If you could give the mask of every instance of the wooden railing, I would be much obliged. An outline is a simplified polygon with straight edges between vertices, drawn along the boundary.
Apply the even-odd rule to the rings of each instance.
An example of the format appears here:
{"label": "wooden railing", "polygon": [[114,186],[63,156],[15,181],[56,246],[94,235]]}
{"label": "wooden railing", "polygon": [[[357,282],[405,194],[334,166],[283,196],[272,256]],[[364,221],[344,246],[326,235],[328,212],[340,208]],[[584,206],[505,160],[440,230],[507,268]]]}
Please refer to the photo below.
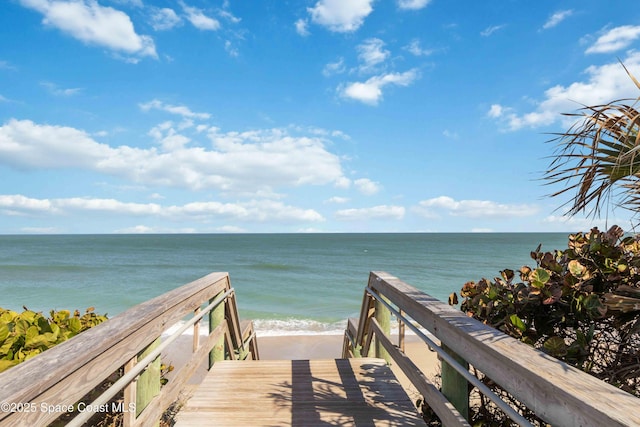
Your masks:
{"label": "wooden railing", "polygon": [[[375,354],[397,364],[441,420],[444,426],[468,426],[469,381],[495,403],[518,425],[529,426],[529,422],[506,403],[502,401],[469,372],[469,364],[480,371],[525,405],[539,417],[552,425],[565,427],[640,426],[640,399],[553,358],[468,316],[463,313],[384,272],[371,272],[364,296],[360,318],[348,320],[342,357],[366,357],[375,341]],[[409,327],[434,350],[442,361],[442,390],[435,386],[403,352],[404,327]],[[399,320],[399,343],[396,347],[389,338],[391,313]]]}
{"label": "wooden railing", "polygon": [[[240,324],[233,290],[227,273],[213,273],[134,307],[107,321],[35,357],[0,374],[0,426],[44,426],[54,421],[68,410],[81,409],[80,413],[66,425],[79,426],[86,422],[97,412],[123,411],[125,426],[146,426],[156,424],[165,410],[175,402],[198,367],[208,359],[209,367],[218,360],[230,359],[259,358],[252,322]],[[189,328],[193,328],[193,343],[191,356],[186,364],[173,374],[170,381],[161,388],[160,367],[160,354]],[[117,372],[114,383],[92,401],[75,404],[102,385]],[[199,332],[201,318],[209,318],[209,334],[202,339]],[[163,332],[175,324],[182,325],[170,337],[163,337]],[[122,397],[116,404],[112,401],[120,392]]]}

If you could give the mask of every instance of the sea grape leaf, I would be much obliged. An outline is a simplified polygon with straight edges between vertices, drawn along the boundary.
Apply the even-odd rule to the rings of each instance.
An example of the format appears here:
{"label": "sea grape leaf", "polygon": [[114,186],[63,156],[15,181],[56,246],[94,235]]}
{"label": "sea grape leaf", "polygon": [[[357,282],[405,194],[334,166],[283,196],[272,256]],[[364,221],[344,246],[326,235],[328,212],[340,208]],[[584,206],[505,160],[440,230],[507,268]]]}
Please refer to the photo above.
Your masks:
{"label": "sea grape leaf", "polygon": [[607,312],[607,307],[603,304],[598,295],[592,294],[585,298],[582,302],[584,309],[588,312],[591,317],[596,318],[601,318],[605,316]]}
{"label": "sea grape leaf", "polygon": [[34,312],[29,310],[25,310],[19,317],[29,323],[34,323],[36,318],[37,313]]}
{"label": "sea grape leaf", "polygon": [[543,346],[546,351],[551,355],[555,357],[561,357],[567,355],[567,347],[563,339],[557,336],[553,336],[546,340]]}
{"label": "sea grape leaf", "polygon": [[3,358],[12,358],[12,356],[8,357],[12,350],[11,350],[15,341],[15,337],[9,336],[5,341],[0,348],[0,355],[4,355],[5,357]]}
{"label": "sea grape leaf", "polygon": [[69,330],[73,332],[74,333],[79,333],[82,327],[81,324],[80,319],[79,319],[75,317],[69,319]]}
{"label": "sea grape leaf", "polygon": [[551,288],[548,293],[545,294],[546,298],[542,301],[543,305],[548,305],[553,304],[560,300],[562,296],[562,289],[561,287],[556,285],[552,285]]}
{"label": "sea grape leaf", "polygon": [[57,324],[53,323],[49,326],[51,327],[51,332],[54,337],[54,340],[58,341],[57,340],[60,333],[60,328]]}
{"label": "sea grape leaf", "polygon": [[50,325],[46,318],[42,317],[44,316],[39,316],[37,320],[37,324],[39,328],[41,333],[52,332],[51,326]]}
{"label": "sea grape leaf", "polygon": [[4,341],[8,338],[10,332],[7,324],[3,322],[0,322],[0,344],[5,342]]}
{"label": "sea grape leaf", "polygon": [[39,330],[37,326],[33,325],[27,329],[25,336],[26,342],[30,342],[29,341],[34,339],[35,337],[39,335]]}
{"label": "sea grape leaf", "polygon": [[40,349],[33,349],[28,352],[25,357],[25,361],[33,357],[34,357],[42,352]]}
{"label": "sea grape leaf", "polygon": [[523,333],[526,332],[527,327],[520,317],[515,314],[511,314],[510,319],[511,323],[519,330]]}
{"label": "sea grape leaf", "polygon": [[30,325],[25,320],[21,319],[17,319],[15,323],[14,330],[15,331],[17,335],[25,335]]}
{"label": "sea grape leaf", "polygon": [[36,349],[42,346],[46,348],[48,348],[55,344],[48,340],[46,336],[44,335],[36,335],[36,336],[29,338],[25,341],[25,348],[30,349]]}
{"label": "sea grape leaf", "polygon": [[52,316],[55,323],[62,323],[68,319],[69,319],[70,315],[70,311],[66,310],[61,310],[55,313],[52,312]]}
{"label": "sea grape leaf", "polygon": [[569,270],[570,272],[574,277],[582,279],[587,271],[586,267],[583,265],[577,260],[571,260],[568,265]]}
{"label": "sea grape leaf", "polygon": [[542,288],[549,281],[551,276],[547,270],[540,268],[538,268],[532,272],[529,278],[533,287]]}
{"label": "sea grape leaf", "polygon": [[17,315],[17,313],[13,311],[7,310],[0,315],[0,321],[2,321],[8,323],[12,322],[15,318]]}
{"label": "sea grape leaf", "polygon": [[509,282],[513,279],[514,275],[514,271],[510,269],[505,269],[500,272],[505,281]]}
{"label": "sea grape leaf", "polygon": [[449,305],[457,305],[458,303],[458,298],[456,293],[454,292],[449,295],[448,302]]}
{"label": "sea grape leaf", "polygon": [[4,371],[9,368],[17,364],[18,362],[19,361],[11,360],[0,359],[0,372]]}

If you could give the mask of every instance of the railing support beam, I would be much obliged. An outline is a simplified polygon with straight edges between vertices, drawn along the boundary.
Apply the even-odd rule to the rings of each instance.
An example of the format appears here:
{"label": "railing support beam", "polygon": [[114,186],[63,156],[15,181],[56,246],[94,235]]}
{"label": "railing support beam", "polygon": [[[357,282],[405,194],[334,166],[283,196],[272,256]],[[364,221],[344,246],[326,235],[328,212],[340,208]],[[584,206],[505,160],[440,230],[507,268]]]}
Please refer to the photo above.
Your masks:
{"label": "railing support beam", "polygon": [[[375,312],[374,316],[379,325],[381,329],[386,335],[390,334],[391,317],[391,313],[387,307],[383,304],[377,300],[375,302]],[[391,358],[389,354],[382,344],[377,338],[375,341],[375,357],[384,359],[388,364],[392,363],[391,362]]]}
{"label": "railing support beam", "polygon": [[[441,366],[442,393],[467,420],[469,419],[469,385],[467,380],[443,359]],[[468,364],[465,360],[450,349],[446,345],[442,345],[443,350],[453,357],[458,363],[468,369]]]}
{"label": "railing support beam", "polygon": [[[209,332],[210,334],[220,325],[225,321],[225,307],[226,303],[222,303],[209,312]],[[213,368],[214,362],[225,360],[225,336],[221,336],[212,349],[209,354],[209,369]],[[221,296],[225,292],[222,292],[215,297]],[[210,303],[215,299],[214,298],[210,300]]]}

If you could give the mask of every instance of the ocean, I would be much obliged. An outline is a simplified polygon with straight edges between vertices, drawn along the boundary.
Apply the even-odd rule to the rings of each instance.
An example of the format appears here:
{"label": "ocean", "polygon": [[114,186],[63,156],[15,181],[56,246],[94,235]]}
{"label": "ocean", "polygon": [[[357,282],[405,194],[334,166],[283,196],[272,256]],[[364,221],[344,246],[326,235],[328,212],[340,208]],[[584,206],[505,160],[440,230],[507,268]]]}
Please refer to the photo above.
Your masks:
{"label": "ocean", "polygon": [[0,307],[21,311],[23,306],[45,313],[52,309],[83,310],[90,307],[111,317],[135,305],[215,271],[229,272],[232,285],[235,289],[241,318],[253,319],[260,334],[267,335],[341,333],[348,317],[357,317],[370,271],[385,271],[445,302],[450,293],[459,291],[466,281],[497,277],[501,269],[535,265],[529,254],[541,243],[543,250],[565,249],[569,233],[385,233],[381,234],[209,234],[159,235],[0,235]]}

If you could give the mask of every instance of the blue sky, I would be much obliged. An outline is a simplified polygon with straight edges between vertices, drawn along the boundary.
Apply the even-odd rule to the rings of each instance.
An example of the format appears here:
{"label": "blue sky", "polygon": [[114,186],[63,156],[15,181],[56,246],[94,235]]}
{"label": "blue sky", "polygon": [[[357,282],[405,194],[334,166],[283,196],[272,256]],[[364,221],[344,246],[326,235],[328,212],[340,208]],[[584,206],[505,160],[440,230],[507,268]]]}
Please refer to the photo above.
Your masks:
{"label": "blue sky", "polygon": [[574,231],[616,223],[628,231],[630,214],[619,208],[603,219],[567,218],[557,209],[564,200],[545,197],[553,189],[539,181],[553,151],[549,133],[564,131],[569,125],[560,113],[574,111],[582,105],[639,96],[618,60],[640,77],[640,10],[632,0],[531,2],[523,1],[368,0],[249,1],[227,0],[5,0],[0,7],[0,233],[124,233],[235,232]]}

